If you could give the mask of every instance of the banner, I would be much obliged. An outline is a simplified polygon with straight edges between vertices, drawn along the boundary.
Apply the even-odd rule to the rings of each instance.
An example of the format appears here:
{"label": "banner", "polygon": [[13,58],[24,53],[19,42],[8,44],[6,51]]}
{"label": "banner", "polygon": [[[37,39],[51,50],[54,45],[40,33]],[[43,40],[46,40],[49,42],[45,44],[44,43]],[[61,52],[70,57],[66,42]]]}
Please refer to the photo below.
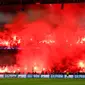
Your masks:
{"label": "banner", "polygon": [[52,75],[49,77],[54,78],[64,78],[64,76],[63,75],[55,74],[56,75]]}
{"label": "banner", "polygon": [[74,78],[74,75],[64,75],[64,78]]}
{"label": "banner", "polygon": [[32,75],[33,74],[29,74],[25,77],[28,78],[33,78]]}
{"label": "banner", "polygon": [[41,78],[50,78],[50,75],[41,75]]}
{"label": "banner", "polygon": [[17,75],[15,74],[5,74],[4,77],[7,78],[17,78]]}
{"label": "banner", "polygon": [[66,76],[68,75],[58,74],[52,74],[48,75],[36,74],[0,74],[0,78],[85,78],[85,75],[70,75]]}
{"label": "banner", "polygon": [[0,74],[0,78],[4,78],[4,74]]}
{"label": "banner", "polygon": [[74,78],[85,78],[85,75],[74,75]]}
{"label": "banner", "polygon": [[26,74],[20,74],[19,73],[18,78],[26,78]]}
{"label": "banner", "polygon": [[40,78],[40,75],[36,74],[37,75],[33,75],[33,78]]}

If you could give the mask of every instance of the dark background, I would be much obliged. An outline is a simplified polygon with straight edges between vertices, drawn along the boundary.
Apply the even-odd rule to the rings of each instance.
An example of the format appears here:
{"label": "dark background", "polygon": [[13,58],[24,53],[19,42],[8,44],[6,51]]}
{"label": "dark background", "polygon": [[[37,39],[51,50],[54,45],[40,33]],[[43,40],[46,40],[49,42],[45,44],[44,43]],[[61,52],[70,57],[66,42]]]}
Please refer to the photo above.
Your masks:
{"label": "dark background", "polygon": [[52,3],[50,2],[55,3],[74,3],[85,2],[85,0],[0,0],[0,3],[5,5],[6,4],[22,4],[20,3],[25,4],[34,3],[38,2],[43,3]]}

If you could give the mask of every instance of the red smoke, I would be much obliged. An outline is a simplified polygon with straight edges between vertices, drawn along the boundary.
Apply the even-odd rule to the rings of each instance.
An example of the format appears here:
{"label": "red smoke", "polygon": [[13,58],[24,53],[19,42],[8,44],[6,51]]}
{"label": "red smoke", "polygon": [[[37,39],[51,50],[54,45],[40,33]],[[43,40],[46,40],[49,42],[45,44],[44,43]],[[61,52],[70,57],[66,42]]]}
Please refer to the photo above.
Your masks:
{"label": "red smoke", "polygon": [[[22,49],[20,53],[17,54],[17,63],[23,71],[26,70],[31,72],[34,67],[35,67],[36,71],[40,72],[43,68],[45,69],[49,69],[55,64],[57,65],[57,69],[62,71],[68,71],[66,70],[73,71],[77,68],[78,68],[78,61],[79,63],[82,59],[84,63],[85,61],[85,53],[84,48],[85,44],[85,24],[85,13],[84,11],[85,7],[82,3],[83,7],[80,6],[81,4],[65,4],[64,9],[60,9],[60,4],[55,4],[53,5],[42,5],[45,6],[45,9],[39,10],[41,9],[34,9],[36,10],[31,9],[31,16],[26,12],[21,13],[23,12],[18,13],[12,23],[13,24],[6,24],[5,27],[8,28],[17,35],[21,38],[21,43],[20,48]],[[64,70],[60,70],[62,69],[64,69]]]}

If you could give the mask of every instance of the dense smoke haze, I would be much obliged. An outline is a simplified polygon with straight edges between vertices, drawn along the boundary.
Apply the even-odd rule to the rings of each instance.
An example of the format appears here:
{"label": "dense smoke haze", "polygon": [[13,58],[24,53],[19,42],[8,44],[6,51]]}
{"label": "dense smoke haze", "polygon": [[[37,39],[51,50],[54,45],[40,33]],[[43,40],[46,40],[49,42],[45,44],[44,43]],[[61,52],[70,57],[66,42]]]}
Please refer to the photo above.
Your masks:
{"label": "dense smoke haze", "polygon": [[16,57],[17,59],[17,63],[21,69],[21,71],[25,71],[24,70],[32,72],[32,68],[36,67],[35,71],[36,70],[38,72],[42,71],[43,68],[49,70],[51,69],[54,64],[56,65],[58,70],[65,71],[70,70],[68,71],[73,71],[79,68],[79,67],[83,68],[84,72],[85,72],[84,64],[85,62],[85,22],[85,4],[65,4],[63,9],[61,9],[61,4],[49,4],[45,5],[42,5],[42,7],[39,5],[32,5],[29,9],[22,12],[17,12],[12,18],[11,22],[4,25],[4,29],[5,28],[9,29],[10,32],[7,33],[10,33],[15,34],[21,38],[21,42],[20,46],[21,50],[17,55]]}

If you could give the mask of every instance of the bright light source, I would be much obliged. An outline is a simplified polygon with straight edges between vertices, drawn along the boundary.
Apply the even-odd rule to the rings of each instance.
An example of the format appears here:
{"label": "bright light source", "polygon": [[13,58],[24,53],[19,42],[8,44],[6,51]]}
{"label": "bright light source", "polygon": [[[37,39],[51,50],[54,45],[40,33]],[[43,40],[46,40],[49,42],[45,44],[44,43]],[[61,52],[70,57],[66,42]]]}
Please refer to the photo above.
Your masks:
{"label": "bright light source", "polygon": [[85,41],[85,38],[82,38],[82,41]]}
{"label": "bright light source", "polygon": [[34,70],[37,70],[37,67],[35,65]]}
{"label": "bright light source", "polygon": [[13,71],[13,73],[16,73],[16,71]]}
{"label": "bright light source", "polygon": [[13,40],[16,41],[16,36],[13,36]]}
{"label": "bright light source", "polygon": [[18,43],[19,44],[20,44],[21,40],[19,38]]}
{"label": "bright light source", "polygon": [[9,44],[9,42],[7,41],[4,43],[7,47]]}
{"label": "bright light source", "polygon": [[84,68],[85,66],[85,65],[81,60],[79,63],[79,67]]}

